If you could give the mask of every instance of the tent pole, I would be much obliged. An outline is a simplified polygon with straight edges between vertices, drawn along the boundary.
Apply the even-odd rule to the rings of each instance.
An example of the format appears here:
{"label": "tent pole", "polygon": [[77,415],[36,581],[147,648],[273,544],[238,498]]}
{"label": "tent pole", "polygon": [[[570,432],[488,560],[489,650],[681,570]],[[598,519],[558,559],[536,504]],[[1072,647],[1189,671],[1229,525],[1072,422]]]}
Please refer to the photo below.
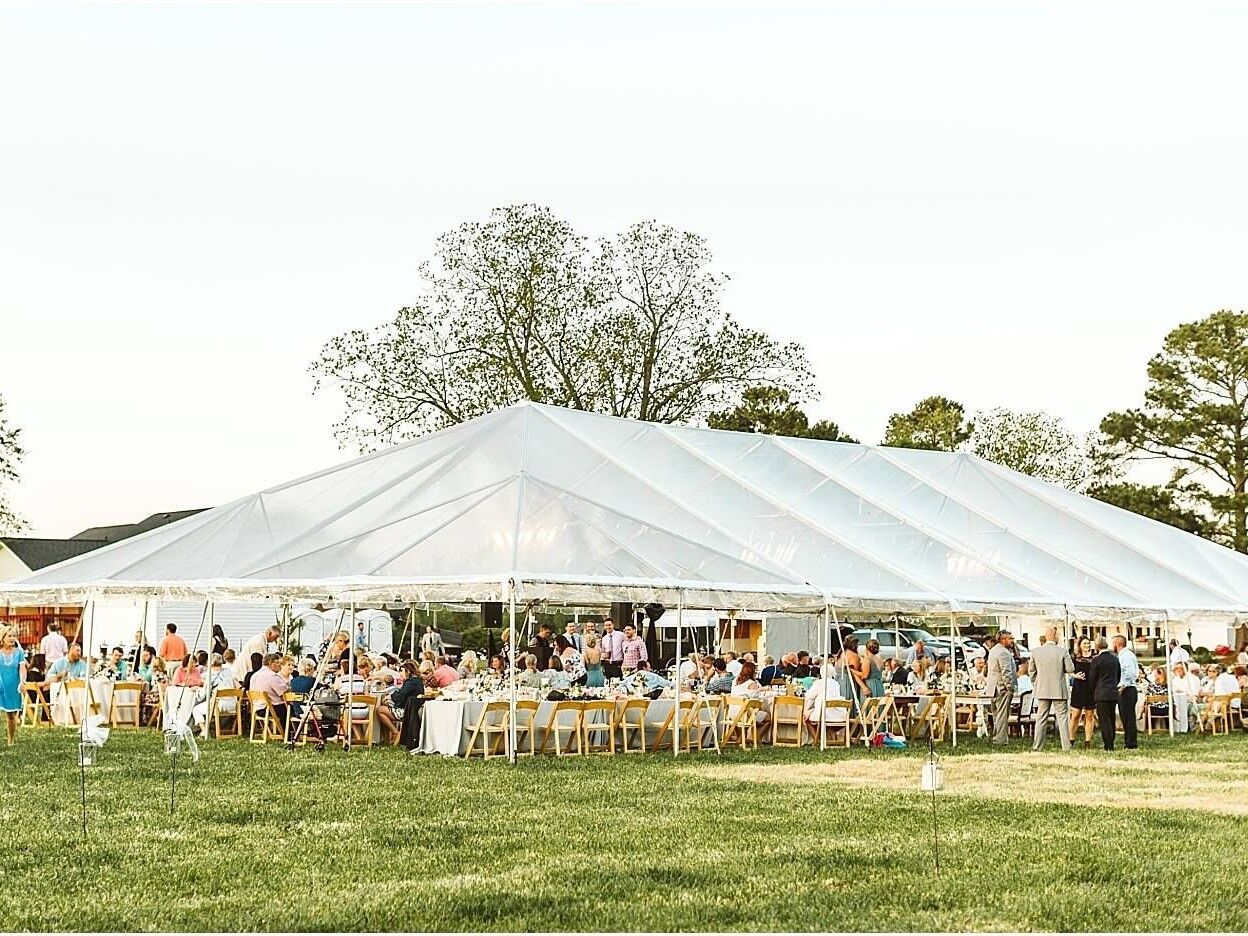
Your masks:
{"label": "tent pole", "polygon": [[[87,835],[87,806],[85,780],[85,767],[81,745],[85,744],[87,732],[87,724],[91,708],[91,673],[90,654],[88,653],[86,659],[87,676],[85,682],[86,687],[83,712],[80,725],[80,744],[78,752],[80,775],[83,837],[85,842]],[[94,615],[96,599],[93,594],[88,601],[88,644],[92,641],[94,629]],[[72,714],[72,699],[67,697],[71,714]],[[82,629],[80,622],[79,631],[80,638]]]}
{"label": "tent pole", "polygon": [[1168,705],[1168,715],[1167,719],[1170,736],[1173,740],[1175,733],[1174,716],[1173,674],[1171,669],[1170,656],[1168,645],[1169,639],[1169,614],[1165,611],[1163,621],[1163,636],[1162,640],[1163,660],[1163,668],[1166,678]]}
{"label": "tent pole", "polygon": [[828,659],[830,648],[829,642],[830,610],[830,605],[825,604],[821,641],[821,673],[823,697],[820,706],[819,728],[820,732],[820,751],[826,751],[826,705],[828,693],[828,676],[829,670]]}
{"label": "tent pole", "polygon": [[899,616],[898,612],[895,611],[893,616],[894,620],[894,658],[896,662],[900,662]]}
{"label": "tent pole", "polygon": [[675,700],[675,712],[673,724],[673,756],[678,756],[680,747],[681,681],[683,614],[683,591],[678,589],[677,594],[676,639],[675,646],[675,681],[676,685]]}
{"label": "tent pole", "polygon": [[949,706],[949,713],[952,725],[952,746],[956,748],[957,744],[957,711],[956,704],[957,682],[958,675],[956,661],[956,656],[958,647],[957,618],[956,612],[950,611],[951,659],[953,663],[950,677],[951,681],[951,690]]}
{"label": "tent pole", "polygon": [[509,663],[509,725],[508,732],[509,760],[514,765],[518,762],[517,739],[517,686],[516,682],[517,676],[514,658],[516,641],[516,622],[515,585],[514,579],[509,581],[508,590],[509,620],[509,652],[513,659],[504,662]]}
{"label": "tent pole", "polygon": [[349,638],[348,653],[349,651],[348,668],[347,697],[347,730],[345,742],[349,750],[351,743],[353,728],[352,694],[355,669],[355,624],[356,609],[355,602],[350,602],[350,621],[347,631]]}

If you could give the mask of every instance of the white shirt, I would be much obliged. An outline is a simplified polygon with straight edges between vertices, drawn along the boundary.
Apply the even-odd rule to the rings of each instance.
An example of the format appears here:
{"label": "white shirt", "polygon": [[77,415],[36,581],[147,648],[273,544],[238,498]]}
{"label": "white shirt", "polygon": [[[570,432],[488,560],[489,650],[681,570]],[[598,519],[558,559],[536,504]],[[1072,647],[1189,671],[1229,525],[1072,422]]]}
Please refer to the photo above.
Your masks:
{"label": "white shirt", "polygon": [[[820,710],[824,699],[825,687],[828,701],[838,700],[842,698],[838,682],[834,679],[815,678],[804,697],[804,719],[817,724]],[[828,723],[840,723],[847,720],[848,712],[843,709],[829,709],[824,713]]]}
{"label": "white shirt", "polygon": [[263,658],[269,651],[269,647],[266,632],[260,632],[249,639],[244,645],[241,651],[237,654],[233,668],[236,677],[240,684],[249,670],[252,653],[259,653]]}
{"label": "white shirt", "polygon": [[1176,697],[1181,696],[1195,696],[1199,694],[1200,688],[1200,679],[1192,674],[1188,674],[1182,677],[1174,677],[1171,682],[1171,694]]}
{"label": "white shirt", "polygon": [[1033,692],[1034,687],[1030,676],[1026,675],[1018,675],[1016,679],[1016,685],[1015,694],[1020,696],[1026,693]]}
{"label": "white shirt", "polygon": [[1218,676],[1214,683],[1213,690],[1213,695],[1238,695],[1241,691],[1239,687],[1238,681],[1233,674],[1226,672],[1222,672]]}
{"label": "white shirt", "polygon": [[696,666],[693,661],[687,659],[681,663],[678,669],[678,678],[683,681],[686,680],[695,672]]}
{"label": "white shirt", "polygon": [[50,664],[67,655],[68,647],[66,639],[60,633],[50,632],[40,640],[40,652],[44,654],[46,662]]}
{"label": "white shirt", "polygon": [[735,679],[742,667],[742,661],[738,659],[735,659],[727,663],[726,668],[727,672]]}
{"label": "white shirt", "polygon": [[1180,645],[1176,645],[1170,653],[1168,659],[1169,665],[1172,667],[1178,663],[1186,664],[1190,662],[1190,656],[1186,650]]}

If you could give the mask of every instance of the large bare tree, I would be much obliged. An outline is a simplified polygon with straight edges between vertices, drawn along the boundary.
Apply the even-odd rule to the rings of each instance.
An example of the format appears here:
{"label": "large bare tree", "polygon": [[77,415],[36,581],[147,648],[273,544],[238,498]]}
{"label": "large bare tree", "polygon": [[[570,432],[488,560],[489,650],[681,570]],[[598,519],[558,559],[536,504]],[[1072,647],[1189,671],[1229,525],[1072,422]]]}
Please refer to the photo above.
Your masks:
{"label": "large bare tree", "polygon": [[460,422],[524,399],[665,423],[700,422],[713,412],[736,404],[749,386],[775,386],[809,400],[812,381],[804,349],[742,325],[722,309],[719,296],[726,277],[713,272],[710,251],[702,237],[650,221],[592,246],[546,207],[522,205],[496,209],[485,222],[467,222],[438,238],[433,258],[420,266],[429,290],[383,326],[341,334],[327,343],[311,367],[319,388],[336,385],[344,395],[345,416],[334,428],[339,441],[366,450]]}

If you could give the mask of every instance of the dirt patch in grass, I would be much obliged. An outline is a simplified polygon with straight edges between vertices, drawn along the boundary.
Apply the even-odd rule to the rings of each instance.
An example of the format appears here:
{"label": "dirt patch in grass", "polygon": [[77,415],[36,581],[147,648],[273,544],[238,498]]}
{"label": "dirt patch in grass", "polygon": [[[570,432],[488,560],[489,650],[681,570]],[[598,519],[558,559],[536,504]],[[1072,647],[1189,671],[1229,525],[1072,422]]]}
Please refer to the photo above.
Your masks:
{"label": "dirt patch in grass", "polygon": [[[1248,815],[1248,773],[1237,762],[1203,763],[1125,752],[1111,758],[1094,754],[1031,753],[1018,751],[944,758],[944,795],[997,799],[1009,801],[1148,808],[1161,810],[1186,809],[1238,816]],[[844,759],[829,763],[703,765],[683,771],[705,780],[745,781],[786,785],[834,784],[875,789],[918,792],[921,759],[912,756],[902,757],[881,753],[880,757]]]}

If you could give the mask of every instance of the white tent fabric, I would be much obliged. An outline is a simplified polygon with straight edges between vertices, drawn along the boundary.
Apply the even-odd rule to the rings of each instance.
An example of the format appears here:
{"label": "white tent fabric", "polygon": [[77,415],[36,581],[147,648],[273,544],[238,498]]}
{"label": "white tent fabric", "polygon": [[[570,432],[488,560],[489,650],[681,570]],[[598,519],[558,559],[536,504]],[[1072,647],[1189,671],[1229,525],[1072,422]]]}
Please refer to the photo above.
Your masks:
{"label": "white tent fabric", "polygon": [[1248,558],[1167,526],[965,455],[794,439],[653,424],[532,404],[523,404],[253,495],[45,569],[0,591],[5,600],[78,601],[90,594],[155,594],[228,600],[506,600],[659,600],[674,604],[679,589],[687,606],[804,610],[824,607],[912,610],[1020,611],[1084,616],[1130,614],[1182,617],[1199,612],[1234,616],[1248,611]]}

